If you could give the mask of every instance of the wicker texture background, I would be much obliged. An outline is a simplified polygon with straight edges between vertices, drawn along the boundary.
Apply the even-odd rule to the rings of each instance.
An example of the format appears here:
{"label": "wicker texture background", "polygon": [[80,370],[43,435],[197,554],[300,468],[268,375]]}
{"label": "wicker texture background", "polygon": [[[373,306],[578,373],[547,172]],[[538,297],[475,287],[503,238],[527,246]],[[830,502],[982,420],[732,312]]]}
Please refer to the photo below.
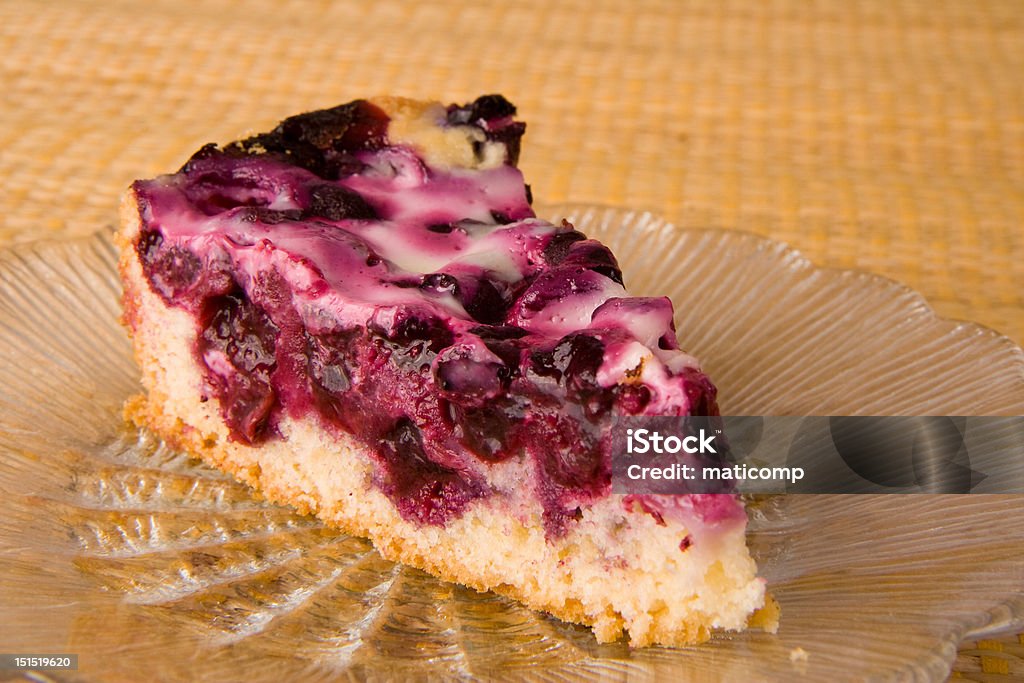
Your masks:
{"label": "wicker texture background", "polygon": [[[382,92],[461,101],[485,92],[504,92],[529,123],[522,164],[539,202],[583,202],[651,209],[682,225],[750,230],[788,242],[822,265],[860,268],[892,277],[923,293],[941,315],[979,321],[1024,342],[1024,5],[1020,1],[923,1],[615,2],[601,1],[470,3],[439,0],[318,3],[155,0],[146,3],[1,0],[0,5],[0,243],[91,233],[114,222],[119,194],[132,179],[174,169],[198,146],[269,126],[286,115]],[[1019,664],[988,670],[978,648],[963,651],[960,674],[985,680],[1021,672]],[[995,659],[1020,662],[1020,651],[1008,645]]]}

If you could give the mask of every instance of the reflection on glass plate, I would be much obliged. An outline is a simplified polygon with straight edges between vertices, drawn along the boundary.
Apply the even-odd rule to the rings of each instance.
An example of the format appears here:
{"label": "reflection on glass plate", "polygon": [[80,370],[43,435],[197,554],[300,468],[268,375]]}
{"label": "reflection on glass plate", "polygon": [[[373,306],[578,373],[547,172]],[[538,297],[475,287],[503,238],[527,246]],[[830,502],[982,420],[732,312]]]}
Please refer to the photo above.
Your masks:
{"label": "reflection on glass plate", "polygon": [[[720,635],[699,648],[630,650],[623,644],[598,646],[587,631],[523,609],[510,600],[445,583],[381,559],[365,541],[332,532],[314,519],[255,500],[248,489],[122,426],[120,406],[139,386],[128,342],[117,322],[119,289],[112,249],[103,235],[73,242],[25,247],[0,253],[0,640],[6,652],[78,652],[80,670],[53,674],[59,680],[137,680],[141,672],[169,681],[500,676],[548,680],[595,676],[700,680],[940,678],[948,673],[959,639],[966,633],[1024,621],[1024,496],[782,496],[755,501],[748,539],[783,613],[779,634]],[[978,326],[936,319],[918,295],[894,283],[861,273],[818,269],[781,244],[737,232],[678,230],[647,213],[581,207],[552,207],[547,216],[568,216],[584,231],[612,245],[634,293],[671,295],[683,346],[701,358],[720,388],[722,409],[730,414],[1024,414],[1024,352],[1008,340]]]}

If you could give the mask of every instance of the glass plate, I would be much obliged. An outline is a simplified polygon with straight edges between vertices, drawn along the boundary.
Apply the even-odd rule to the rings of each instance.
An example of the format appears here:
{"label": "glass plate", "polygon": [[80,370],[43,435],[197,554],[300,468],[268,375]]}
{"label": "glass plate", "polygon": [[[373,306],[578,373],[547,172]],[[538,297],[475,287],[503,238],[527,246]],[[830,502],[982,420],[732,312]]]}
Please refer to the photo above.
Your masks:
{"label": "glass plate", "polygon": [[[248,489],[122,425],[121,403],[140,388],[128,341],[118,322],[119,287],[108,234],[71,242],[32,245],[0,253],[0,639],[4,652],[80,654],[78,672],[52,672],[56,680],[252,681],[488,677],[552,680],[586,678],[738,681],[759,680],[941,679],[948,674],[959,640],[967,634],[1024,623],[1024,496],[778,496],[751,505],[748,542],[783,611],[779,633],[720,634],[699,648],[629,650],[624,644],[597,645],[589,631],[382,560],[366,542],[325,529],[317,520],[255,500]],[[633,293],[671,295],[684,348],[699,356],[719,387],[723,411],[733,414],[1024,414],[1024,352],[1007,339],[977,325],[937,319],[920,296],[896,283],[863,273],[816,268],[787,246],[742,232],[679,230],[648,213],[590,207],[551,207],[544,215],[569,219],[616,250]]]}

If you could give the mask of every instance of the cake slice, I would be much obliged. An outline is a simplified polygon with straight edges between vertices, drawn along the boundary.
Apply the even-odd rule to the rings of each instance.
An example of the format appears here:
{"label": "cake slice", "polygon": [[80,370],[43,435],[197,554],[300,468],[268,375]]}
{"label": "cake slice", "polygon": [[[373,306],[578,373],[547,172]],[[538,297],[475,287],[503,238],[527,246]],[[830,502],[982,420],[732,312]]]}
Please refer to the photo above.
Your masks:
{"label": "cake slice", "polygon": [[362,100],[285,119],[274,130],[223,146],[205,145],[177,173],[135,182],[125,196],[119,240],[125,323],[131,332],[146,394],[128,404],[130,418],[186,451],[254,486],[269,499],[314,513],[343,531],[370,538],[383,556],[478,589],[498,591],[563,619],[591,626],[600,642],[628,635],[632,646],[699,643],[714,629],[742,629],[767,598],[745,543],[745,511],[734,495],[624,496],[611,493],[610,432],[613,419],[626,415],[717,415],[714,386],[677,343],[668,299],[629,297],[611,251],[567,224],[556,225],[534,217],[529,189],[516,166],[524,124],[515,120],[515,108],[501,96],[488,95],[462,107],[389,98]]}

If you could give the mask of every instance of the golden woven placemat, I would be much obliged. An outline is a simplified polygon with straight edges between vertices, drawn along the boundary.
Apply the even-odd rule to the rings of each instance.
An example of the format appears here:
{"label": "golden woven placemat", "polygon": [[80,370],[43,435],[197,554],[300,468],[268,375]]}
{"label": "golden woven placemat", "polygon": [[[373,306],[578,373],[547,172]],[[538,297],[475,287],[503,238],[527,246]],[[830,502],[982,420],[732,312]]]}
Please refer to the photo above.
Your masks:
{"label": "golden woven placemat", "polygon": [[[508,95],[529,123],[522,164],[538,201],[598,203],[651,209],[682,225],[745,229],[788,242],[822,265],[860,268],[896,278],[922,293],[941,315],[979,321],[1024,342],[1024,4],[1017,2],[942,0],[915,2],[824,0],[816,2],[639,2],[523,0],[501,3],[436,0],[325,3],[156,0],[144,3],[1,0],[0,5],[0,243],[88,233],[114,223],[119,193],[132,179],[174,169],[198,146],[269,126],[287,114],[381,92],[461,101],[494,90]],[[962,654],[959,672],[974,677],[963,665],[984,656]],[[1010,675],[978,665],[978,676]]]}

